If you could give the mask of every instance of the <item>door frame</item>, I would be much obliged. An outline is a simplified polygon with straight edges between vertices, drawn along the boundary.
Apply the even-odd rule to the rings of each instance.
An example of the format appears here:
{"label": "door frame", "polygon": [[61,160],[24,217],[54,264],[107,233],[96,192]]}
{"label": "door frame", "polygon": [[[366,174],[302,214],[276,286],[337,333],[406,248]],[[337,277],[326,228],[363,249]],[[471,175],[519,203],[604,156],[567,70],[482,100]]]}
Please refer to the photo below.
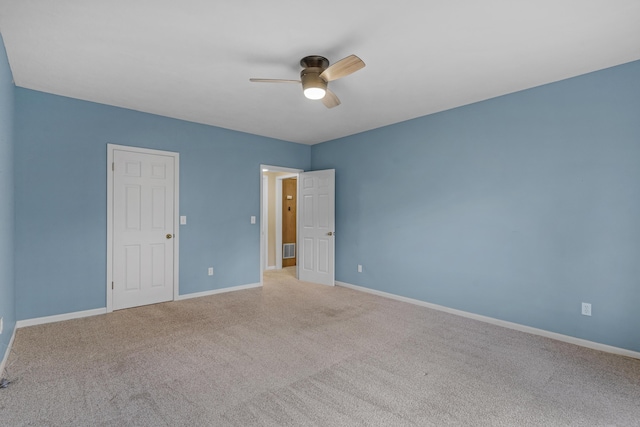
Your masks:
{"label": "door frame", "polygon": [[179,296],[179,215],[179,178],[180,174],[179,167],[179,153],[167,151],[120,145],[107,143],[107,162],[106,166],[107,172],[107,258],[106,262],[107,266],[106,277],[106,312],[113,312],[113,292],[112,288],[113,276],[113,241],[114,237],[113,228],[113,181],[114,177],[113,168],[114,150],[121,150],[144,154],[148,154],[168,156],[174,158],[174,241],[173,262],[174,266],[173,271],[173,301],[177,300]]}
{"label": "door frame", "polygon": [[[270,172],[289,172],[293,177],[304,171],[303,169],[292,168],[270,165],[264,164],[260,164],[259,174],[260,190],[260,213],[261,217],[259,222],[260,226],[260,263],[259,267],[260,273],[260,285],[263,286],[264,280],[264,271],[265,267],[264,260],[265,255],[264,253],[266,244],[264,240],[265,235],[263,230],[264,224],[263,217],[263,202],[264,198],[263,179],[263,172],[267,171]],[[278,205],[276,200],[276,211]],[[298,245],[296,241],[296,250]],[[297,217],[295,221],[299,221]],[[277,225],[277,218],[276,223]],[[281,241],[281,234],[280,239]]]}
{"label": "door frame", "polygon": [[263,173],[262,176],[262,201],[261,210],[262,214],[261,221],[261,234],[263,237],[261,243],[264,247],[264,254],[262,252],[264,269],[269,269],[268,260],[268,250],[269,232],[268,222],[269,218],[268,211],[268,205],[264,203],[269,201],[269,194],[268,187],[265,187],[265,180],[268,184],[268,176]]}

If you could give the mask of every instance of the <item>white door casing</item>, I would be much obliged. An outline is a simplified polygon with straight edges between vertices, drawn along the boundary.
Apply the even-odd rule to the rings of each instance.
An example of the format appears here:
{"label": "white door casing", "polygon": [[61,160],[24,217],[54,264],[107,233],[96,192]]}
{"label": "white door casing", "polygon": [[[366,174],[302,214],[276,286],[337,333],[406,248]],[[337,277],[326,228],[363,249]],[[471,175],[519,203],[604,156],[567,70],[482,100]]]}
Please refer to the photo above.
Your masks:
{"label": "white door casing", "polygon": [[108,311],[173,300],[177,292],[177,241],[176,237],[178,214],[177,179],[179,158],[177,153],[109,145],[110,157],[112,161],[110,200],[111,198],[110,239],[111,287],[108,283],[107,307]]}
{"label": "white door casing", "polygon": [[270,195],[269,194],[268,187],[269,177],[266,175],[262,175],[262,205],[261,230],[262,248],[264,253],[261,259],[262,262],[261,269],[262,272],[270,267],[268,262],[269,256],[269,247],[268,242],[269,238],[268,227],[269,220],[268,215],[268,203]]}
{"label": "white door casing", "polygon": [[298,181],[298,276],[299,280],[321,284],[330,285],[335,285],[334,268],[335,258],[335,169],[323,170],[300,173]]}

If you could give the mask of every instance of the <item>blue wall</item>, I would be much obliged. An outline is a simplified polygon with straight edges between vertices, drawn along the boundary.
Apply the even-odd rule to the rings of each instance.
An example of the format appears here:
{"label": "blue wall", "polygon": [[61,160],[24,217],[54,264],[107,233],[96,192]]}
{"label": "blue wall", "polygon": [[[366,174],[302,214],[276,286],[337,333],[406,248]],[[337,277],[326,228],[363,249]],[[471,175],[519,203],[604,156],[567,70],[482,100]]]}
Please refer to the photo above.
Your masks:
{"label": "blue wall", "polygon": [[[636,310],[640,289],[640,61],[310,147],[23,89],[14,89],[4,51],[0,53],[0,231],[0,315],[5,316],[5,328],[11,331],[16,320],[104,307],[106,264],[106,142],[175,151],[181,154],[181,215],[188,215],[188,225],[180,227],[180,287],[183,294],[259,282],[259,226],[249,224],[249,215],[259,216],[259,163],[307,169],[336,168],[337,280],[628,349],[640,351],[640,312]],[[580,302],[593,303],[593,317],[580,316]],[[208,266],[216,268],[216,276],[205,276]],[[364,273],[356,273],[356,264],[364,264]],[[9,333],[0,336],[0,344],[8,342]]]}
{"label": "blue wall", "polygon": [[[640,130],[640,62],[635,62],[313,146],[312,169],[336,168],[336,279],[349,283],[640,352]],[[592,303],[593,317],[580,315],[581,302]],[[356,273],[357,263],[364,265],[364,273]]]}
{"label": "blue wall", "polygon": [[[12,74],[9,66],[3,41],[0,34],[0,317],[3,317],[4,325],[4,330],[0,338],[0,362],[2,361],[15,326],[14,270],[14,178],[13,157],[14,143],[13,130],[14,108],[14,86],[12,80]],[[0,378],[4,375],[0,371]]]}
{"label": "blue wall", "polygon": [[[250,215],[259,216],[260,163],[307,169],[310,164],[310,147],[183,121],[17,88],[16,93],[15,199],[16,219],[16,311],[18,320],[105,307],[106,247],[106,144],[110,143],[180,152],[180,210],[188,219],[188,224],[180,227],[180,293],[185,294],[259,282],[259,225],[250,225]],[[208,266],[215,267],[215,276],[206,275]]]}

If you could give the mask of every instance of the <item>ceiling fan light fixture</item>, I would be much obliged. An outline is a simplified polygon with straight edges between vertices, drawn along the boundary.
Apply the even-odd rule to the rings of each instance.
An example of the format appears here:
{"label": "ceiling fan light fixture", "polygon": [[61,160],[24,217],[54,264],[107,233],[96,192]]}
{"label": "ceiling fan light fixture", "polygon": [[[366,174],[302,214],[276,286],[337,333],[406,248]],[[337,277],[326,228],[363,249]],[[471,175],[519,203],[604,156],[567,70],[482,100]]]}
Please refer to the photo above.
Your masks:
{"label": "ceiling fan light fixture", "polygon": [[323,88],[314,87],[310,87],[305,89],[304,90],[304,94],[306,98],[313,100],[317,100],[321,99],[325,96],[326,92]]}
{"label": "ceiling fan light fixture", "polygon": [[314,100],[318,100],[324,98],[325,94],[326,94],[327,82],[319,76],[323,69],[305,69],[301,74],[301,79],[303,88],[303,92],[306,98]]}
{"label": "ceiling fan light fixture", "polygon": [[252,82],[281,83],[302,83],[303,93],[306,98],[314,100],[321,100],[326,108],[333,108],[341,104],[340,100],[332,91],[327,88],[328,82],[345,77],[359,70],[365,66],[364,62],[355,55],[350,55],[342,59],[331,65],[327,59],[321,56],[315,55],[311,55],[305,57],[300,60],[300,65],[304,68],[300,73],[301,80],[252,78],[248,79]]}

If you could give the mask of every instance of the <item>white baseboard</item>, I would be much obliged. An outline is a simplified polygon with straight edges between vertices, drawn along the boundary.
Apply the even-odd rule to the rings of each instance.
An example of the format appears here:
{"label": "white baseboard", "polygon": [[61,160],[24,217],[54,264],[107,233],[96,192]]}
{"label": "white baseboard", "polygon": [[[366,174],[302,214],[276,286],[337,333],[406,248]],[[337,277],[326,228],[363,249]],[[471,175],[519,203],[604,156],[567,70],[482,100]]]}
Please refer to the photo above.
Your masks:
{"label": "white baseboard", "polygon": [[592,349],[624,356],[633,358],[640,359],[640,352],[612,346],[566,335],[511,322],[447,307],[423,301],[385,292],[343,282],[335,281],[336,285],[408,303],[476,320],[495,325],[519,331],[549,338]]}
{"label": "white baseboard", "polygon": [[223,293],[236,291],[250,289],[263,286],[259,283],[252,283],[254,284],[241,285],[233,287],[224,288],[206,291],[181,295],[176,300],[182,300],[207,296]]}
{"label": "white baseboard", "polygon": [[[102,308],[75,312],[49,316],[16,321],[16,329],[31,326],[62,321],[98,315],[107,313],[106,307]],[[181,300],[205,296],[228,292],[249,289],[263,286],[259,283],[253,283],[255,284],[250,284],[201,292],[182,295],[178,296],[176,300]]]}
{"label": "white baseboard", "polygon": [[16,322],[16,329],[24,327],[56,322],[80,318],[93,316],[107,313],[106,308],[101,308],[82,311],[68,313],[36,318],[28,319],[24,320],[20,320]]}
{"label": "white baseboard", "polygon": [[267,270],[275,270],[276,268],[276,266],[274,265],[272,266],[268,266],[264,269]]}
{"label": "white baseboard", "polygon": [[0,363],[0,379],[2,379],[4,374],[4,370],[8,360],[15,337],[17,327],[18,326],[14,327],[12,335],[10,339],[4,355],[1,362]]}

